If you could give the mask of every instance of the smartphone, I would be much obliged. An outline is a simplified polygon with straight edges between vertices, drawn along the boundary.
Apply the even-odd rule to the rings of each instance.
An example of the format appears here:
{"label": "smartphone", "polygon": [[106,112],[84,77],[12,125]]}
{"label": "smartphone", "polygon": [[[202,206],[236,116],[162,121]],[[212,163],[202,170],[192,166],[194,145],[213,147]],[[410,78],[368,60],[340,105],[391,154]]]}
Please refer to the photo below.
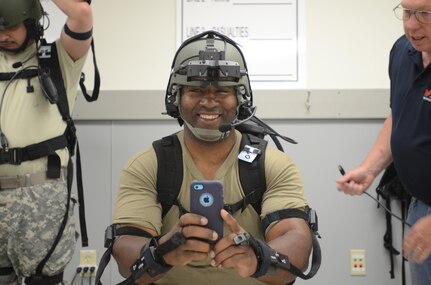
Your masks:
{"label": "smartphone", "polygon": [[223,221],[220,215],[220,210],[224,207],[223,194],[223,185],[221,181],[215,180],[193,180],[190,187],[190,212],[198,214],[206,217],[208,221],[207,227],[217,232],[219,239],[223,238]]}

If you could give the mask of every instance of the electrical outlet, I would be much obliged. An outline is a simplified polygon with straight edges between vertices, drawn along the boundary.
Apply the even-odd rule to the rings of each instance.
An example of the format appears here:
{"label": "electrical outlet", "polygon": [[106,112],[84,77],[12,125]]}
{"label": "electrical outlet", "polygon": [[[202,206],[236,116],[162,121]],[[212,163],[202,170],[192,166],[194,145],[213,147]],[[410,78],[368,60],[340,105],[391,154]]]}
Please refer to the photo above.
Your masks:
{"label": "electrical outlet", "polygon": [[80,265],[84,265],[93,266],[97,265],[97,259],[96,250],[80,250]]}
{"label": "electrical outlet", "polygon": [[363,249],[351,249],[350,252],[350,267],[351,275],[354,276],[362,276],[366,275],[366,265],[365,250]]}
{"label": "electrical outlet", "polygon": [[94,276],[96,275],[97,267],[97,259],[96,250],[80,250],[80,263],[78,267],[82,269],[81,270],[80,275],[84,277]]}

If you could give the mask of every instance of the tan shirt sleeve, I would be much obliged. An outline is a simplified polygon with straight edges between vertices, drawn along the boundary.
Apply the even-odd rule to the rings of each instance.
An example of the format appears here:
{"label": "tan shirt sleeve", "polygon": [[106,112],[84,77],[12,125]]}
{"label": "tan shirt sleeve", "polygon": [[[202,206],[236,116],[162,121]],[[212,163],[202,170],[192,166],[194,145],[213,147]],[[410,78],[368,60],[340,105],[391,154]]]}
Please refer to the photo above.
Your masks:
{"label": "tan shirt sleeve", "polygon": [[286,154],[271,146],[268,146],[266,151],[265,170],[267,189],[263,197],[262,206],[261,218],[265,217],[266,215],[281,209],[298,208],[306,206],[307,202],[304,196],[303,186],[298,168],[290,158]]}
{"label": "tan shirt sleeve", "polygon": [[152,146],[137,154],[131,159],[121,172],[119,190],[115,205],[113,221],[114,224],[133,224],[141,227],[145,227],[153,229],[159,233],[162,226],[161,211],[161,207],[157,200],[156,182],[157,168],[157,160],[155,152]]}

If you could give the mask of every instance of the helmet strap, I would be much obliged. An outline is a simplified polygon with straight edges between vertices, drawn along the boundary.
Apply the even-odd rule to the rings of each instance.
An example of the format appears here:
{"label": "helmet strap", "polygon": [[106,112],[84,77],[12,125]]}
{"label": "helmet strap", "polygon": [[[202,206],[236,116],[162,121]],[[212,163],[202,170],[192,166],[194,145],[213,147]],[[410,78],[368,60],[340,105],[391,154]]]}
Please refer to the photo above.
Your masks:
{"label": "helmet strap", "polygon": [[230,131],[225,132],[221,132],[217,129],[209,129],[199,128],[193,127],[190,123],[186,121],[182,115],[181,109],[179,106],[178,110],[179,109],[180,116],[184,122],[186,126],[195,137],[200,140],[208,142],[214,142],[222,140],[228,137],[230,133]]}
{"label": "helmet strap", "polygon": [[197,139],[208,142],[214,142],[222,140],[230,135],[230,131],[224,132],[224,133],[219,131],[219,130],[199,128],[194,127],[186,121],[185,121],[183,117],[184,122],[187,127]]}

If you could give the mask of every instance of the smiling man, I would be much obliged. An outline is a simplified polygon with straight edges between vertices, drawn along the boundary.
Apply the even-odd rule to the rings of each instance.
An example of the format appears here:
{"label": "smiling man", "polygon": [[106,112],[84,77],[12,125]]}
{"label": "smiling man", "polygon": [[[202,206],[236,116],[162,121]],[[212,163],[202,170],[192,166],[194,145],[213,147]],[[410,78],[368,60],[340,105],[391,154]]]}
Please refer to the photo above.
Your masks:
{"label": "smiling man", "polygon": [[185,132],[190,133],[204,141],[219,141],[221,136],[222,136],[219,130],[220,125],[228,124],[236,119],[237,113],[237,102],[236,91],[234,87],[217,87],[210,85],[205,87],[187,86],[187,85],[182,88],[179,109],[181,116],[186,125]]}
{"label": "smiling man", "polygon": [[[129,284],[205,284],[209,285],[230,284],[286,284],[295,280],[296,276],[307,268],[312,244],[312,237],[306,213],[307,206],[298,169],[285,153],[269,145],[260,149],[242,143],[252,139],[233,128],[255,115],[247,69],[243,55],[236,43],[226,36],[209,30],[182,43],[175,56],[165,98],[166,113],[178,120],[184,130],[156,142],[150,147],[135,155],[122,171],[120,186],[115,208],[112,235],[108,242],[113,242],[113,255],[118,264],[120,273],[128,279]],[[216,216],[206,217],[189,212],[192,204],[190,193],[190,186],[194,180],[219,180],[224,186],[223,196],[224,210],[218,210]],[[265,189],[261,197],[253,192],[257,186],[245,187],[239,173],[243,164],[248,172],[253,173],[253,157],[262,163]],[[218,234],[207,226],[212,219],[221,220],[224,226],[223,234]],[[179,193],[170,192],[174,187],[180,174]],[[287,264],[298,269],[295,274],[286,270]],[[208,194],[202,204],[212,204]],[[160,173],[165,165],[169,168],[167,173]],[[239,152],[244,153],[245,161],[239,159]],[[291,210],[299,215],[283,215]],[[167,188],[162,184],[172,182]]]}

